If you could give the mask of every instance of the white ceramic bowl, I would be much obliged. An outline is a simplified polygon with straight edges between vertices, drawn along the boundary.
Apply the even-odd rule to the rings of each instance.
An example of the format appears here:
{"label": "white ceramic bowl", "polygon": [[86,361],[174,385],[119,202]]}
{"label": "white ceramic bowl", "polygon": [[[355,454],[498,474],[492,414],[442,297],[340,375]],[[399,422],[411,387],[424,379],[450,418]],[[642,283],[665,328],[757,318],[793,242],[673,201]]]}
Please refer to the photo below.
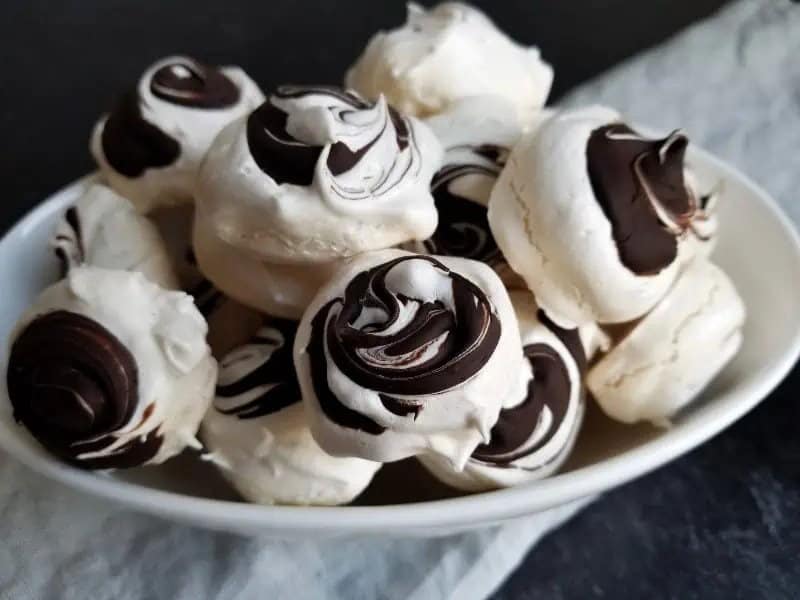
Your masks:
{"label": "white ceramic bowl", "polygon": [[[731,275],[748,307],[743,350],[697,401],[677,419],[673,428],[664,432],[647,426],[625,426],[613,423],[592,409],[571,461],[562,473],[546,480],[499,491],[466,496],[398,504],[414,499],[442,497],[433,481],[411,465],[391,465],[385,468],[366,500],[374,505],[327,508],[305,507],[266,507],[239,503],[210,466],[192,457],[179,458],[164,465],[109,475],[81,471],[54,460],[37,445],[23,428],[13,423],[5,390],[0,395],[0,443],[7,452],[42,474],[80,490],[154,514],[210,528],[288,538],[351,534],[436,535],[482,526],[530,514],[618,486],[668,462],[715,435],[753,407],[773,389],[792,367],[800,351],[800,249],[797,234],[772,199],[743,175],[703,151],[693,148],[688,159],[702,180],[725,180],[725,195],[720,209],[721,239],[714,258]],[[4,291],[0,310],[0,339],[5,340],[16,319],[40,289],[57,277],[57,264],[46,245],[55,221],[80,190],[80,182],[59,192],[28,214],[0,242],[0,286]],[[2,362],[5,371],[5,349]]]}

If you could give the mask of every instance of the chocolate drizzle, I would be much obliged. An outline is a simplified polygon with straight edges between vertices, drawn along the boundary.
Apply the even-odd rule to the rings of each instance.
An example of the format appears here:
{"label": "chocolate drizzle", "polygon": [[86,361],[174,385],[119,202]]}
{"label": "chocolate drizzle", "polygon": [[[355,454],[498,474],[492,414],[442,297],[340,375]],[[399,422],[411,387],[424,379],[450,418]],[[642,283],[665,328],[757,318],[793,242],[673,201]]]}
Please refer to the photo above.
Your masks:
{"label": "chocolate drizzle", "polygon": [[301,395],[292,360],[292,350],[297,326],[295,322],[270,318],[246,345],[231,352],[221,361],[219,381],[216,392],[215,409],[223,414],[234,415],[241,419],[251,419],[273,414],[300,401]]}
{"label": "chocolate drizzle", "polygon": [[[421,256],[403,256],[358,274],[348,285],[342,298],[336,298],[322,307],[313,319],[308,350],[313,386],[322,410],[330,420],[341,426],[377,435],[385,429],[366,416],[344,405],[328,385],[330,368],[334,368],[356,385],[377,393],[383,406],[393,414],[417,418],[425,405],[414,397],[444,392],[464,383],[480,371],[492,356],[500,338],[500,323],[488,298],[476,285],[431,257]],[[452,293],[452,306],[438,299],[412,298],[392,290],[387,282],[392,271],[411,261],[421,261],[438,276],[449,279]]]}
{"label": "chocolate drizzle", "polygon": [[[518,406],[501,411],[499,418],[492,430],[490,443],[479,445],[471,457],[475,460],[497,466],[508,466],[522,458],[530,456],[543,449],[552,439],[562,426],[568,411],[573,383],[570,379],[568,370],[560,355],[549,345],[538,343],[523,347],[524,353],[532,365],[533,377],[529,384],[527,398]],[[537,430],[546,412],[549,413],[550,420],[546,430],[530,443],[531,437]]]}
{"label": "chocolate drizzle", "polygon": [[583,376],[587,370],[588,362],[582,342],[577,328],[569,329],[564,328],[558,325],[549,318],[543,309],[537,309],[537,317],[541,323],[551,331],[564,345],[574,359],[578,368],[579,373]]}
{"label": "chocolate drizzle", "polygon": [[163,168],[175,162],[180,154],[180,146],[177,141],[143,118],[138,95],[134,90],[123,96],[116,104],[105,122],[101,136],[101,143],[104,156],[113,169],[125,176],[133,178],[141,176],[148,168]]}
{"label": "chocolate drizzle", "polygon": [[454,189],[459,180],[478,177],[486,178],[492,183],[486,189],[490,189],[504,165],[508,150],[503,147],[488,145],[449,148],[447,152],[458,151],[467,151],[474,160],[446,165],[435,174],[431,183],[431,190],[439,216],[439,224],[432,237],[424,242],[427,251],[433,254],[462,257],[481,261],[491,264],[498,262],[502,257],[489,226],[486,205],[459,194]]}
{"label": "chocolate drizzle", "polygon": [[71,267],[81,264],[85,261],[85,249],[80,218],[77,208],[73,206],[65,211],[64,221],[67,231],[58,233],[55,238],[55,246],[54,251],[61,264],[61,268],[62,276],[65,276]]}
{"label": "chocolate drizzle", "polygon": [[357,168],[364,158],[392,129],[398,154],[411,150],[414,157],[418,154],[411,131],[405,118],[387,105],[385,119],[353,118],[356,113],[379,111],[378,105],[366,101],[352,92],[329,86],[281,86],[247,119],[247,139],[250,152],[259,168],[278,183],[308,186],[312,184],[324,146],[313,140],[304,141],[290,134],[287,129],[290,113],[315,108],[330,111],[331,124],[333,136],[324,165],[333,181],[332,189],[341,196],[351,198],[362,198],[373,194],[378,195],[383,185],[389,187],[395,183],[392,174],[397,180],[407,173],[413,161],[405,163],[394,156],[393,160],[377,178],[373,172],[366,179],[372,187],[364,189],[351,183],[336,185],[337,178]]}
{"label": "chocolate drizzle", "polygon": [[307,186],[312,183],[316,164],[323,147],[309,145],[297,140],[286,131],[288,114],[276,107],[268,100],[248,116],[247,127],[247,138],[250,151],[256,164],[278,184],[290,184]]}
{"label": "chocolate drizzle", "polygon": [[[114,447],[118,440],[116,432],[128,425],[136,410],[138,401],[138,373],[135,360],[123,343],[98,323],[82,315],[66,311],[56,311],[37,318],[22,331],[12,345],[7,374],[8,391],[16,420],[24,425],[43,446],[64,459],[86,468],[124,468],[142,464],[155,456],[163,441],[155,429],[124,444]],[[151,411],[145,411],[140,427],[152,415]],[[98,456],[83,456],[91,453]]]}
{"label": "chocolate drizzle", "polygon": [[150,81],[150,90],[157,97],[170,103],[191,108],[214,109],[226,108],[237,103],[240,97],[240,91],[236,84],[218,68],[212,67],[190,59],[180,59],[161,67],[154,73]]}
{"label": "chocolate drizzle", "polygon": [[646,140],[624,124],[617,123],[596,129],[591,133],[587,147],[587,167],[595,197],[609,221],[622,263],[637,275],[656,274],[671,264],[677,256],[677,237],[689,228],[697,209],[696,200],[684,181],[684,157],[688,142],[686,136],[677,131],[662,140]]}

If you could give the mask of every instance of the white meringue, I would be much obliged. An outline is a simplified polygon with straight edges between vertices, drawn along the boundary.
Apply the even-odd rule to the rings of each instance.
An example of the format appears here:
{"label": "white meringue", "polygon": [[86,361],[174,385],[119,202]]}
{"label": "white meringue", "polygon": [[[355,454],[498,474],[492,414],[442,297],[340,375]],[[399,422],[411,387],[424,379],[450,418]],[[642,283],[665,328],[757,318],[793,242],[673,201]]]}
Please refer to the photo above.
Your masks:
{"label": "white meringue", "polygon": [[199,173],[196,218],[204,220],[218,238],[273,263],[323,263],[369,250],[385,248],[410,240],[427,238],[436,228],[437,214],[428,188],[432,175],[440,166],[442,150],[433,133],[419,121],[399,115],[381,98],[371,105],[354,94],[328,87],[281,87],[253,114],[230,125],[216,138]]}
{"label": "white meringue", "polygon": [[90,184],[57,225],[51,245],[62,262],[64,273],[76,266],[81,265],[140,272],[151,281],[166,289],[178,289],[178,281],[164,242],[154,224],[138,213],[130,202],[106,186],[99,184]]}
{"label": "white meringue", "polygon": [[[163,290],[139,273],[78,266],[71,269],[66,278],[44,290],[15,327],[8,368],[9,394],[17,416],[46,446],[69,459],[90,468],[112,468],[161,463],[189,446],[199,448],[195,433],[213,397],[217,368],[205,340],[207,325],[187,293]],[[62,413],[66,423],[50,423],[50,412]],[[67,394],[71,402],[67,411],[47,407],[62,407]],[[57,439],[55,446],[46,443],[54,434]]]}
{"label": "white meringue", "polygon": [[[687,261],[690,219],[698,217],[693,191],[686,185],[681,193],[692,215],[670,215],[652,187],[660,183],[655,176],[648,180],[642,172],[641,160],[660,177],[683,178],[682,156],[687,139],[676,132],[663,141],[648,141],[628,132],[615,111],[601,107],[558,113],[529,133],[515,147],[492,192],[489,207],[489,222],[498,244],[511,267],[521,275],[549,316],[563,326],[623,322],[645,314],[666,292],[679,272],[680,264]],[[640,147],[648,148],[628,162],[621,158],[603,174],[630,189],[636,189],[636,203],[610,191],[611,200],[624,207],[612,216],[622,224],[614,226],[594,190],[588,147],[594,133],[608,146],[596,156],[613,161],[621,151],[638,152]],[[642,254],[642,247],[648,252],[656,240],[659,252],[635,265],[622,252]]]}
{"label": "white meringue", "polygon": [[406,114],[426,116],[440,112],[459,99],[469,96],[494,94],[502,96],[512,103],[520,119],[524,122],[534,119],[536,114],[545,104],[553,79],[553,68],[542,60],[538,48],[522,46],[508,37],[482,12],[468,5],[455,2],[447,2],[428,10],[413,3],[409,3],[407,21],[404,26],[387,32],[383,30],[372,37],[363,53],[347,73],[344,84],[373,99],[384,93],[390,103]]}
{"label": "white meringue", "polygon": [[[238,67],[210,67],[186,56],[172,56],[160,60],[147,68],[134,90],[123,97],[110,114],[102,117],[93,130],[90,145],[93,156],[111,186],[134,203],[140,212],[147,213],[159,206],[191,202],[197,170],[213,139],[225,125],[249,112],[263,101],[263,94],[255,83]],[[189,83],[196,83],[197,90],[184,89]]]}
{"label": "white meringue", "polygon": [[439,454],[459,470],[480,442],[486,441],[507,396],[521,397],[525,383],[520,377],[524,364],[517,322],[507,294],[497,275],[485,264],[466,259],[416,255],[398,250],[384,250],[354,257],[322,288],[302,318],[295,345],[295,363],[314,439],[330,454],[386,462],[424,453]]}
{"label": "white meringue", "polygon": [[202,436],[211,460],[220,467],[223,474],[247,500],[264,504],[336,505],[350,502],[364,490],[382,464],[354,458],[331,457],[315,443],[307,425],[291,357],[296,323],[272,320],[265,323],[248,343],[232,351],[220,362],[220,372],[215,402],[203,421]]}
{"label": "white meringue", "polygon": [[515,485],[544,478],[556,472],[567,458],[575,442],[584,415],[585,403],[582,376],[586,367],[586,359],[578,332],[560,329],[551,322],[540,320],[534,298],[527,292],[512,292],[511,297],[519,323],[522,343],[528,361],[524,368],[526,387],[521,397],[508,398],[493,429],[491,443],[477,447],[462,471],[455,470],[439,456],[421,456],[420,460],[433,474],[451,486],[468,491],[479,491]]}
{"label": "white meringue", "polygon": [[667,425],[671,417],[695,398],[737,352],[742,342],[741,330],[745,319],[745,308],[732,283],[721,269],[704,259],[697,259],[683,272],[667,295],[604,356],[590,370],[587,380],[588,387],[606,414],[615,419],[627,423],[649,421],[658,425]]}
{"label": "white meringue", "polygon": [[223,293],[243,304],[264,313],[287,319],[299,319],[319,289],[330,278],[337,266],[332,263],[315,263],[291,265],[270,263],[255,256],[250,252],[232,246],[217,237],[208,225],[207,220],[198,219],[195,223],[193,248],[201,272]]}

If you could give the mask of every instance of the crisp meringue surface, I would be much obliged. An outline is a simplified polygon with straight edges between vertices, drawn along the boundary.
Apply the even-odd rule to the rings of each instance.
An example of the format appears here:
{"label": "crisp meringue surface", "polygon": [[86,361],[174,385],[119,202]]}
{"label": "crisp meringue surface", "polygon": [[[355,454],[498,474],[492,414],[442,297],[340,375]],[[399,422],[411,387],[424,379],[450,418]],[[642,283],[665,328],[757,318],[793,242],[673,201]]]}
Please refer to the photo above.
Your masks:
{"label": "crisp meringue surface", "polygon": [[221,362],[215,402],[203,421],[203,439],[212,460],[247,500],[264,504],[336,505],[350,502],[368,485],[381,464],[354,458],[333,457],[324,452],[315,442],[308,427],[292,362],[292,347],[297,324],[290,321],[268,319],[248,342],[230,352]]}
{"label": "crisp meringue surface", "polygon": [[479,491],[509,486],[546,477],[556,472],[567,458],[573,446],[582,422],[585,406],[582,378],[586,368],[586,357],[578,330],[565,330],[554,324],[539,311],[531,294],[523,291],[514,291],[510,295],[519,323],[522,344],[527,361],[521,372],[526,383],[522,396],[508,398],[492,431],[490,443],[479,445],[461,471],[457,471],[439,456],[421,456],[420,461],[440,479],[451,486],[468,491]]}
{"label": "crisp meringue surface", "polygon": [[64,272],[78,265],[88,265],[102,268],[141,272],[151,281],[167,289],[177,289],[179,284],[163,239],[152,222],[138,213],[130,202],[105,185],[99,184],[90,184],[57,225],[51,244],[62,263]]}
{"label": "crisp meringue surface", "polygon": [[519,377],[524,365],[516,317],[501,281],[488,265],[467,259],[420,256],[396,249],[364,254],[350,260],[318,294],[301,320],[295,346],[295,363],[313,435],[322,448],[336,456],[355,456],[384,463],[423,453],[439,454],[459,470],[479,443],[486,440],[508,395],[520,394],[525,382]]}
{"label": "crisp meringue surface", "polygon": [[258,311],[278,317],[298,320],[319,289],[331,277],[337,266],[333,263],[315,263],[291,265],[270,263],[243,249],[237,248],[218,238],[206,220],[196,219],[194,227],[194,252],[200,270],[218,289],[231,298]]}
{"label": "crisp meringue surface", "polygon": [[59,282],[44,290],[19,322],[14,330],[8,368],[9,395],[17,417],[47,448],[87,468],[114,468],[160,463],[188,447],[200,447],[195,437],[201,419],[213,398],[217,369],[205,340],[207,326],[188,294],[165,290],[146,279],[141,273],[76,266]]}
{"label": "crisp meringue surface", "polygon": [[[644,314],[666,293],[679,271],[680,263],[690,261],[689,230],[699,214],[693,191],[684,184],[682,157],[688,140],[677,131],[663,140],[647,141],[621,123],[619,114],[603,106],[558,113],[524,136],[514,149],[491,194],[488,220],[496,240],[512,268],[521,275],[549,316],[563,326],[629,321]],[[670,214],[672,204],[686,208],[686,214]]]}
{"label": "crisp meringue surface", "polygon": [[317,86],[295,87],[283,86],[248,117],[229,125],[214,142],[200,171],[197,197],[198,217],[212,227],[216,236],[233,246],[243,248],[272,263],[324,263],[365,251],[390,247],[406,241],[426,238],[436,229],[437,215],[429,189],[430,180],[441,163],[442,150],[435,136],[423,123],[395,112],[382,97],[370,104],[354,94],[330,87]]}
{"label": "crisp meringue surface", "polygon": [[192,244],[192,234],[194,218],[194,206],[190,204],[180,204],[182,205],[165,206],[159,207],[147,214],[147,218],[155,225],[164,241],[173,269],[177,275],[180,286],[184,291],[190,291],[204,280],[203,274],[199,271]]}
{"label": "crisp meringue surface", "polygon": [[256,84],[239,67],[216,67],[205,65],[188,56],[169,56],[148,67],[133,90],[122,97],[109,114],[102,117],[96,125],[91,136],[90,149],[101,170],[111,186],[134,203],[140,212],[147,213],[159,206],[192,202],[197,170],[212,141],[224,126],[249,112],[263,101],[264,96]]}
{"label": "crisp meringue surface", "polygon": [[746,316],[744,305],[731,281],[721,269],[705,259],[697,259],[686,268],[667,295],[604,356],[592,367],[587,378],[587,385],[604,412],[614,419],[627,423],[646,421],[659,425],[668,425],[671,417],[695,398],[738,351],[742,342],[741,330]]}
{"label": "crisp meringue surface", "polygon": [[383,93],[390,103],[403,112],[420,116],[428,116],[444,110],[454,102],[468,96],[495,94],[502,96],[512,103],[520,119],[528,123],[544,105],[553,80],[553,68],[542,60],[538,48],[521,46],[500,31],[486,15],[471,6],[455,2],[447,2],[428,10],[409,2],[407,21],[401,28],[377,33],[368,43],[363,53],[347,73],[344,84],[373,99]]}

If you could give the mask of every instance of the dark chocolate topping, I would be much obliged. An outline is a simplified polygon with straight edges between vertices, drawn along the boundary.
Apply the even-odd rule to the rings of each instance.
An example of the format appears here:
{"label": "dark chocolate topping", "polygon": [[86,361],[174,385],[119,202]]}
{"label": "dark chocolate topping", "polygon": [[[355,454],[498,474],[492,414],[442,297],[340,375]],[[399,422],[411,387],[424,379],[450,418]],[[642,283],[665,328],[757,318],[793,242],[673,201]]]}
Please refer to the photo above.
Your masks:
{"label": "dark chocolate topping", "polygon": [[[138,400],[138,370],[133,356],[115,336],[97,322],[79,314],[66,311],[56,311],[37,318],[22,331],[12,345],[7,374],[8,391],[16,420],[26,426],[38,441],[56,455],[87,468],[121,468],[142,464],[154,456],[160,447],[162,439],[154,432],[143,439],[137,438],[104,456],[86,460],[79,458],[82,454],[101,451],[116,442],[115,432],[129,423],[136,409]],[[144,411],[146,419],[153,411]]]}
{"label": "dark chocolate topping", "polygon": [[[384,406],[393,414],[418,416],[424,405],[409,398],[399,399],[394,395],[419,396],[441,393],[462,384],[479,372],[492,356],[500,338],[501,325],[485,293],[470,281],[449,269],[433,258],[424,256],[404,256],[375,267],[354,277],[345,290],[344,297],[332,300],[314,316],[308,351],[313,385],[323,411],[331,421],[343,427],[379,434],[384,429],[370,419],[345,406],[329,387],[327,355],[339,371],[359,386],[377,392]],[[455,307],[447,307],[441,301],[407,297],[396,293],[387,286],[386,278],[397,265],[409,261],[427,261],[450,280]],[[402,328],[388,335],[385,331],[394,327],[401,316],[402,307],[415,311]],[[378,315],[368,323],[355,325],[366,308]]]}
{"label": "dark chocolate topping", "polygon": [[81,225],[78,211],[76,207],[72,206],[65,213],[64,220],[70,229],[71,235],[60,234],[56,236],[55,240],[57,244],[54,251],[61,263],[62,276],[65,276],[70,268],[75,265],[82,264],[85,260],[85,250]]}
{"label": "dark chocolate topping", "polygon": [[127,177],[140,177],[147,168],[163,168],[175,162],[180,154],[180,146],[177,141],[143,118],[137,93],[133,90],[121,98],[110,113],[103,127],[101,142],[104,156],[113,169]]}
{"label": "dark chocolate topping", "polygon": [[[259,168],[280,184],[285,183],[308,186],[312,183],[316,166],[323,147],[306,143],[293,137],[287,130],[288,113],[275,105],[282,100],[295,99],[311,96],[318,98],[321,107],[337,111],[341,119],[353,112],[370,110],[375,106],[352,92],[329,86],[282,86],[248,118],[247,135],[249,149]],[[380,138],[386,129],[385,123],[377,134],[360,147],[352,148],[342,141],[331,144],[326,163],[327,168],[334,177],[347,172],[356,167],[365,155]],[[402,152],[409,144],[409,130],[405,119],[390,107],[389,117],[394,126],[398,149]]]}
{"label": "dark chocolate topping", "polygon": [[[217,410],[223,414],[235,415],[240,419],[255,418],[275,413],[300,401],[301,395],[293,363],[292,352],[297,326],[297,322],[271,318],[265,324],[251,339],[246,346],[230,353],[221,363],[221,370],[228,369],[246,363],[248,367],[239,379],[222,385],[218,385],[216,391],[217,400],[215,404]],[[259,395],[240,404],[229,405],[239,397],[247,394],[256,389],[263,390]],[[263,348],[269,348],[272,352],[262,353]]]}
{"label": "dark chocolate topping", "polygon": [[508,150],[495,146],[484,145],[469,148],[471,152],[495,164],[489,165],[477,162],[470,164],[448,164],[435,174],[431,183],[431,190],[439,216],[438,226],[432,237],[424,242],[428,253],[468,258],[494,264],[502,258],[489,226],[486,206],[455,193],[452,185],[460,178],[472,176],[482,176],[496,179],[504,165]]}
{"label": "dark chocolate topping", "polygon": [[212,67],[190,59],[180,59],[158,69],[153,75],[150,82],[150,90],[156,97],[171,103],[192,108],[213,109],[219,109],[231,106],[238,102],[240,97],[240,91],[236,84],[218,68]]}
{"label": "dark chocolate topping", "polygon": [[540,309],[537,312],[537,317],[541,323],[551,331],[564,345],[573,357],[581,375],[586,374],[588,362],[583,345],[580,337],[578,328],[568,329],[559,326],[548,317],[544,310]]}
{"label": "dark chocolate topping", "polygon": [[247,139],[250,152],[259,168],[280,184],[286,183],[307,186],[312,183],[316,164],[322,150],[322,146],[314,146],[298,141],[286,131],[288,114],[273,105],[268,99],[247,118]]}
{"label": "dark chocolate topping", "polygon": [[[475,460],[498,466],[510,466],[513,462],[536,453],[546,445],[563,425],[568,409],[573,382],[570,379],[568,370],[561,357],[553,348],[545,344],[538,343],[524,347],[524,353],[532,365],[533,377],[529,384],[527,398],[516,407],[502,410],[497,422],[492,430],[490,443],[479,445],[471,457]],[[525,445],[538,425],[542,412],[547,407],[552,415],[552,422],[546,433],[530,446]]]}
{"label": "dark chocolate topping", "polygon": [[656,274],[671,264],[677,256],[677,237],[689,227],[696,210],[696,201],[684,182],[684,156],[689,141],[682,133],[674,132],[662,140],[646,140],[623,123],[599,127],[591,133],[587,147],[587,168],[595,196],[609,221],[622,263],[633,272],[640,275]]}

